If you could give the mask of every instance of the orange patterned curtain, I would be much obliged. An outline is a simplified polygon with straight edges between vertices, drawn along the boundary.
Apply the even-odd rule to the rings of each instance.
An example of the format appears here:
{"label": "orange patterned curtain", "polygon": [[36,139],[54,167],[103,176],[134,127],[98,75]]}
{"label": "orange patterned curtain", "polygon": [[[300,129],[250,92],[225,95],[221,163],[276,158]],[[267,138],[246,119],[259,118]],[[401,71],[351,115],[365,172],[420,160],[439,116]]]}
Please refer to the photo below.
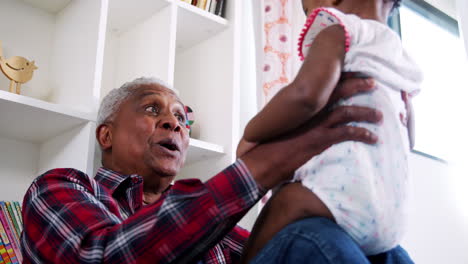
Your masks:
{"label": "orange patterned curtain", "polygon": [[295,47],[295,42],[292,25],[293,25],[292,17],[293,7],[292,2],[298,0],[263,0],[262,13],[261,17],[263,28],[263,51],[263,68],[260,61],[262,84],[262,95],[264,104],[270,100],[279,90],[292,81],[293,75],[293,59]]}
{"label": "orange patterned curtain", "polygon": [[[297,39],[299,27],[304,19],[302,11],[298,11],[298,6],[301,2],[297,0],[254,0],[254,18],[256,26],[257,57],[257,85],[259,90],[257,91],[258,101],[258,105],[260,109],[282,88],[292,81],[300,64],[297,55]],[[260,211],[271,195],[271,191],[261,199],[259,206]]]}

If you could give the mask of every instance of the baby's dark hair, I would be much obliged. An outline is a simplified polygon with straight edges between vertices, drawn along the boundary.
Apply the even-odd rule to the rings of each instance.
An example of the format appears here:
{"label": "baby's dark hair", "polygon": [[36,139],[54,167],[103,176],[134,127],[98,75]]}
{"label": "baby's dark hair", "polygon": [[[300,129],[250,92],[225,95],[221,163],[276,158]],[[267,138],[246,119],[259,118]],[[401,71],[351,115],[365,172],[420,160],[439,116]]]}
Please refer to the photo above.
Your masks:
{"label": "baby's dark hair", "polygon": [[394,2],[393,9],[396,9],[400,7],[402,0],[392,0],[390,1]]}

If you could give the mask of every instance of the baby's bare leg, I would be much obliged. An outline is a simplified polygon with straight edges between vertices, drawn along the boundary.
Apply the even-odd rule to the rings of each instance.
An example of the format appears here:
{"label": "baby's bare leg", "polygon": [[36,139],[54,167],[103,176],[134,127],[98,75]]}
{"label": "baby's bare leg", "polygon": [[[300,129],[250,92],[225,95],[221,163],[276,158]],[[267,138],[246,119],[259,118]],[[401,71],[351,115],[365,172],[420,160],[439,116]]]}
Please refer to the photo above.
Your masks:
{"label": "baby's bare leg", "polygon": [[247,263],[254,258],[257,254],[268,242],[275,234],[291,223],[304,218],[317,216],[330,218],[334,220],[332,214],[322,201],[311,191],[305,187],[300,183],[292,183],[285,186],[272,196],[261,212],[254,226],[250,237],[245,248],[241,263]]}

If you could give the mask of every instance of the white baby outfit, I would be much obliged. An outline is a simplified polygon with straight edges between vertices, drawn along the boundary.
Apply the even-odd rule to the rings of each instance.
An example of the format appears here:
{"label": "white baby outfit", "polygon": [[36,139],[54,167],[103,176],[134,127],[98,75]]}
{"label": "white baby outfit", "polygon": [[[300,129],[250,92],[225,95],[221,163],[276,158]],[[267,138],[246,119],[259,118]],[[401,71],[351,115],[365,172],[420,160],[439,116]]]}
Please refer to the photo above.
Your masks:
{"label": "white baby outfit", "polygon": [[383,114],[383,122],[380,126],[366,123],[352,124],[361,127],[365,127],[379,136],[379,142],[375,146],[357,142],[345,142],[334,145],[308,162],[296,171],[295,180],[301,180],[302,184],[312,190],[327,206],[340,226],[345,229],[360,246],[367,255],[371,255],[387,251],[399,244],[404,233],[407,215],[408,181],[408,166],[409,144],[407,128],[401,124],[400,114],[406,115],[405,105],[401,96],[401,90],[413,94],[417,93],[422,79],[422,74],[403,49],[399,36],[385,25],[373,20],[361,19],[354,15],[345,14],[335,9],[321,8],[313,11],[309,18],[301,38],[300,55],[306,54],[313,40],[322,29],[334,24],[342,24],[347,34],[347,51],[344,64],[344,72],[359,72],[372,77],[376,80],[377,89],[373,93],[359,95],[338,103],[342,105],[361,105],[379,109]]}

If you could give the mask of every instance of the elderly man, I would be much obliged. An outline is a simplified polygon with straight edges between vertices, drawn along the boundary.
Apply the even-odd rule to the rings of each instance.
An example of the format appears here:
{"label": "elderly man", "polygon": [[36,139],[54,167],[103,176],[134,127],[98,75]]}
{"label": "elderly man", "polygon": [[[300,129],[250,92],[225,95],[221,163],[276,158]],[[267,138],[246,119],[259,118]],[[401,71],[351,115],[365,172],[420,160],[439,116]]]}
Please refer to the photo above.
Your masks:
{"label": "elderly man", "polygon": [[[377,139],[365,129],[342,126],[351,121],[379,122],[381,116],[377,111],[358,107],[342,107],[324,115],[293,135],[258,145],[231,165],[204,183],[197,180],[181,180],[171,184],[184,162],[189,142],[184,106],[175,93],[165,85],[155,79],[139,78],[110,92],[103,100],[99,112],[96,136],[102,151],[102,166],[94,178],[74,169],[53,169],[35,179],[25,196],[23,205],[24,227],[21,243],[25,263],[232,263],[238,261],[249,233],[235,225],[241,218],[262,196],[268,190],[291,178],[293,171],[305,162],[331,145],[346,140],[357,140],[373,144]],[[337,97],[371,89],[365,82],[356,79],[347,82],[343,89],[338,89]],[[335,229],[335,235],[331,240],[344,241],[342,248],[353,242],[337,226],[329,221],[328,226]],[[363,254],[356,248],[345,254]],[[290,248],[284,255],[294,254],[294,250]],[[340,241],[337,245],[337,253],[340,248]]]}

